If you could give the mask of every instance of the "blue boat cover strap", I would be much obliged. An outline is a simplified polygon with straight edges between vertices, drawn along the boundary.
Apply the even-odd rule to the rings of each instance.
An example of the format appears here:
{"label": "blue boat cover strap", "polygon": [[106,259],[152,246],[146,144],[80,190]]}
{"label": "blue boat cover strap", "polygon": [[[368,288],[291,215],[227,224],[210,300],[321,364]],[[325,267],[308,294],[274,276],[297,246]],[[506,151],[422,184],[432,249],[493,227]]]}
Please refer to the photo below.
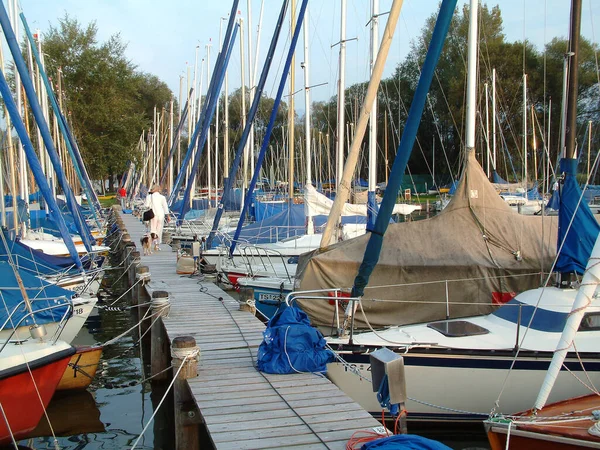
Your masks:
{"label": "blue boat cover strap", "polygon": [[263,334],[264,338],[258,350],[258,359],[257,366],[260,371],[267,373],[278,374],[326,372],[326,364],[334,360],[333,352],[325,348],[326,342],[321,333],[310,325],[309,317],[299,308],[295,306],[291,306],[279,311],[269,321],[267,327]]}
{"label": "blue boat cover strap", "polygon": [[382,379],[377,393],[377,398],[382,408],[387,408],[392,416],[397,416],[399,412],[399,404],[391,404],[388,375],[385,374]]}

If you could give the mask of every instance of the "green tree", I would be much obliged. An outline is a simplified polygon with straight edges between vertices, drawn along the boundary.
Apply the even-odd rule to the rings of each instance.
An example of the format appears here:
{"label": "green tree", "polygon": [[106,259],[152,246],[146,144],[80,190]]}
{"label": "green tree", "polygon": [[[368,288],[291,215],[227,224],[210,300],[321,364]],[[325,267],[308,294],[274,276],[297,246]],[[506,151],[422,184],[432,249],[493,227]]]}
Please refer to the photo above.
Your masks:
{"label": "green tree", "polygon": [[61,70],[63,93],[66,103],[64,107],[69,116],[85,162],[92,179],[112,179],[125,170],[127,161],[139,159],[141,155],[136,153],[136,145],[143,129],[148,128],[152,120],[152,112],[155,105],[162,106],[171,99],[172,94],[166,85],[153,75],[136,72],[136,66],[125,57],[126,46],[117,33],[103,43],[98,43],[96,23],[91,23],[84,27],[76,20],[66,15],[59,21],[58,26],[50,28],[44,39],[44,51],[48,56],[46,60],[48,73],[55,78]]}

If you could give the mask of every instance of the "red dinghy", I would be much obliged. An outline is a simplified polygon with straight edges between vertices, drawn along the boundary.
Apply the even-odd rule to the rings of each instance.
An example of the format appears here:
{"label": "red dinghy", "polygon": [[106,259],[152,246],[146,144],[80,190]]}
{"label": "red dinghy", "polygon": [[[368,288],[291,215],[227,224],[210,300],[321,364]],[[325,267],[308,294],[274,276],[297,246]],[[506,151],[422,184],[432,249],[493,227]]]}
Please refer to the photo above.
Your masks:
{"label": "red dinghy", "polygon": [[53,395],[71,357],[76,352],[73,347],[61,341],[54,343],[38,341],[21,343],[10,342],[1,350],[0,357],[0,445],[11,443],[12,439],[16,441],[24,437],[36,427]]}

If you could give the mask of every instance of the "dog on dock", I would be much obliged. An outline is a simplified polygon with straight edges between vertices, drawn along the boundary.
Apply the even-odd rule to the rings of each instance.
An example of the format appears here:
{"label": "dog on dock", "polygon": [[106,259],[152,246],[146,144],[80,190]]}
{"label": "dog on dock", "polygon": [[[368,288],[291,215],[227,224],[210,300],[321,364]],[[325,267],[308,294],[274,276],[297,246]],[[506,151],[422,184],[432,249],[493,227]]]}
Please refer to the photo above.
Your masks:
{"label": "dog on dock", "polygon": [[150,235],[146,234],[139,240],[143,249],[143,254],[144,256],[151,255],[152,253],[152,240]]}
{"label": "dog on dock", "polygon": [[152,250],[155,251],[159,251],[160,249],[159,245],[158,236],[156,233],[150,233],[150,235],[152,242]]}

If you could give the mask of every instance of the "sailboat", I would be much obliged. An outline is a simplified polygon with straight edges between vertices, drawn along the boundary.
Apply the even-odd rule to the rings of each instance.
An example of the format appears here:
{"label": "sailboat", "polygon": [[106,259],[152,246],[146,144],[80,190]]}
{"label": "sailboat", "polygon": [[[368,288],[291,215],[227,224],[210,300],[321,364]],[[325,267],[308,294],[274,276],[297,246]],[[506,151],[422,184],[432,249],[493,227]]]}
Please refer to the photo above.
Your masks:
{"label": "sailboat", "polygon": [[[558,363],[555,371],[556,381],[550,399],[557,400],[583,394],[600,381],[600,367],[596,343],[600,329],[596,324],[600,312],[595,304],[582,311],[576,299],[586,286],[586,277],[580,287],[543,287],[522,292],[490,314],[451,319],[425,320],[418,324],[377,329],[373,328],[372,311],[360,296],[328,298],[337,312],[341,301],[345,302],[346,317],[343,325],[339,326],[338,336],[327,340],[343,359],[328,366],[328,375],[336,384],[370,411],[380,411],[380,406],[374,401],[371,384],[365,381],[370,377],[369,354],[383,345],[403,355],[410,396],[407,405],[410,418],[430,420],[472,420],[496,404],[496,411],[516,411],[532,404],[535,399],[534,387],[539,381],[539,374],[545,372],[551,364],[557,344],[563,350],[564,362]],[[563,191],[563,219],[559,219],[566,243],[559,254],[557,268],[565,273],[580,267],[579,258],[589,252],[590,236],[598,237],[598,224],[584,204],[574,219],[574,230],[568,231],[579,197],[568,194],[577,188],[572,159],[564,162],[565,184]],[[571,326],[572,331],[580,331],[576,352],[571,350],[569,345],[561,345],[561,332],[572,319],[575,310],[583,320]],[[477,0],[471,0],[470,36],[476,36]],[[357,333],[346,329],[359,318],[370,328],[370,332]],[[468,180],[483,170],[471,164],[459,190],[465,189]],[[304,297],[303,308],[322,293],[296,294],[299,299]],[[467,148],[472,150],[474,143],[473,128],[467,127]],[[479,199],[486,191],[469,189],[468,199]],[[446,309],[446,315],[450,317],[449,303],[442,301],[430,308]],[[473,101],[474,85],[468,90],[467,99]],[[596,289],[594,285],[587,288],[590,299]],[[472,62],[470,45],[469,51],[470,69]],[[504,393],[500,404],[498,392]],[[499,302],[507,300],[500,297]]]}
{"label": "sailboat", "polygon": [[[300,257],[296,274],[295,289],[303,291],[338,288],[359,291],[371,326],[388,326],[488,313],[518,292],[539,286],[543,274],[550,270],[556,253],[557,219],[550,217],[525,216],[515,213],[498,195],[475,158],[475,82],[476,52],[474,48],[469,66],[472,73],[472,103],[468,108],[472,117],[467,130],[473,134],[464,156],[464,169],[456,192],[449,204],[441,213],[431,218],[416,222],[389,224],[397,193],[414,141],[404,131],[390,180],[376,222],[365,236],[327,246]],[[337,311],[334,305],[327,302],[313,302],[300,299],[299,304],[317,326],[330,326]],[[407,123],[416,132],[421,116],[416,109]],[[354,326],[367,329],[368,323],[358,314],[354,319]],[[420,95],[426,96],[428,88],[422,83]],[[474,36],[470,43],[476,45]]]}

